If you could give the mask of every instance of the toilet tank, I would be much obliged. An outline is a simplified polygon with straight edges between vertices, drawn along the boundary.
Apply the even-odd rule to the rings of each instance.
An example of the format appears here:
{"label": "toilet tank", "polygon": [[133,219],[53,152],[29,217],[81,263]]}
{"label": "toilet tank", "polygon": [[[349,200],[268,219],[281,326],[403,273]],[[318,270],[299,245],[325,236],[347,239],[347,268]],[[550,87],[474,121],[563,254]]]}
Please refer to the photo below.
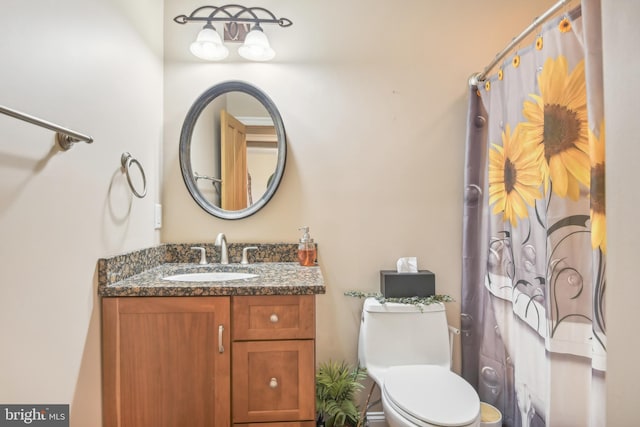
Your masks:
{"label": "toilet tank", "polygon": [[445,308],[441,302],[418,307],[408,304],[388,303],[382,304],[374,298],[367,298],[364,302],[359,336],[358,353],[360,365],[367,368],[370,372],[383,370],[391,366],[422,364],[430,364],[450,368],[449,334]]}

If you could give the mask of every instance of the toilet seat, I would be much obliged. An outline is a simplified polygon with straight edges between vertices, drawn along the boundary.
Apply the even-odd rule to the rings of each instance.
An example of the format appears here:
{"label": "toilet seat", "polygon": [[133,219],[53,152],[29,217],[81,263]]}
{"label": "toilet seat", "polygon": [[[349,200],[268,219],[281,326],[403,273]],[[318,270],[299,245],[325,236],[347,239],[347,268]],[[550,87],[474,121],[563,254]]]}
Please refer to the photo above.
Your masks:
{"label": "toilet seat", "polygon": [[431,425],[452,427],[472,425],[478,419],[480,412],[480,403],[479,398],[472,386],[459,376],[445,368],[433,365],[407,365],[391,367],[384,373],[383,392],[388,403],[401,415],[417,425]]}

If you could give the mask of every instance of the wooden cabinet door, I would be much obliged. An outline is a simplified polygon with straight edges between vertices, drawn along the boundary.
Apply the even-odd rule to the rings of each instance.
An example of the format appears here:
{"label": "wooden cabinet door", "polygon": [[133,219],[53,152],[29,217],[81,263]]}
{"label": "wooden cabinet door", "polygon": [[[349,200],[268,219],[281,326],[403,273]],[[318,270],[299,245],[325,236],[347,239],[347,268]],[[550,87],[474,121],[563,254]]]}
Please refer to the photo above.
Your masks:
{"label": "wooden cabinet door", "polygon": [[228,297],[123,297],[125,298],[103,298],[103,398],[104,426],[131,427],[174,427],[178,426],[203,427],[228,427],[230,423],[230,302]]}
{"label": "wooden cabinet door", "polygon": [[233,393],[233,423],[246,423],[284,421],[314,421],[315,411],[314,340],[285,340],[283,341],[249,341],[233,343]]}

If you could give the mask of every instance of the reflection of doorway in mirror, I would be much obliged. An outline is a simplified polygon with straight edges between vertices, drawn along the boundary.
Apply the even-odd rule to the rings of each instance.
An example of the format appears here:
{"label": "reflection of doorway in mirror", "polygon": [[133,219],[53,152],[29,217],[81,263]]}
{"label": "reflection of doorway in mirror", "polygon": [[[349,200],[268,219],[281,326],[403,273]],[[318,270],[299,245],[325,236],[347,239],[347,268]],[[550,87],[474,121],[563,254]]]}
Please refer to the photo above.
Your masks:
{"label": "reflection of doorway in mirror", "polygon": [[236,117],[222,109],[220,113],[221,131],[221,165],[222,183],[221,208],[227,210],[238,210],[246,208],[259,199],[266,193],[269,182],[276,169],[278,157],[277,135],[271,119],[243,117]]}
{"label": "reflection of doorway in mirror", "polygon": [[235,117],[224,110],[220,110],[221,136],[221,173],[222,181],[221,208],[227,210],[240,210],[247,208],[247,190],[248,186],[247,177],[247,149],[246,126]]}
{"label": "reflection of doorway in mirror", "polygon": [[247,144],[247,169],[251,179],[249,199],[254,202],[258,200],[266,193],[270,179],[275,172],[278,158],[277,137],[275,129],[270,118],[240,117],[239,119],[245,124]]}

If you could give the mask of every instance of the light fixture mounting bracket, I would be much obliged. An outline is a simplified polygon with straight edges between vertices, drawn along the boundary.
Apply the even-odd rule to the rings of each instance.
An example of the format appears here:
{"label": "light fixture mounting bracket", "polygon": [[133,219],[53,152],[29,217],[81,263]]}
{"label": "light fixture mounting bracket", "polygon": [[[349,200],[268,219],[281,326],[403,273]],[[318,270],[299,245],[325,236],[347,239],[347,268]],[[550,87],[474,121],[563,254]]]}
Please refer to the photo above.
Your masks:
{"label": "light fixture mounting bracket", "polygon": [[192,22],[199,23],[223,22],[240,23],[252,23],[257,25],[264,24],[277,24],[282,27],[289,27],[294,23],[286,18],[277,18],[273,13],[266,9],[261,7],[247,7],[235,4],[220,6],[203,6],[196,9],[188,15],[181,15],[177,16],[172,20],[179,24],[184,24]]}

